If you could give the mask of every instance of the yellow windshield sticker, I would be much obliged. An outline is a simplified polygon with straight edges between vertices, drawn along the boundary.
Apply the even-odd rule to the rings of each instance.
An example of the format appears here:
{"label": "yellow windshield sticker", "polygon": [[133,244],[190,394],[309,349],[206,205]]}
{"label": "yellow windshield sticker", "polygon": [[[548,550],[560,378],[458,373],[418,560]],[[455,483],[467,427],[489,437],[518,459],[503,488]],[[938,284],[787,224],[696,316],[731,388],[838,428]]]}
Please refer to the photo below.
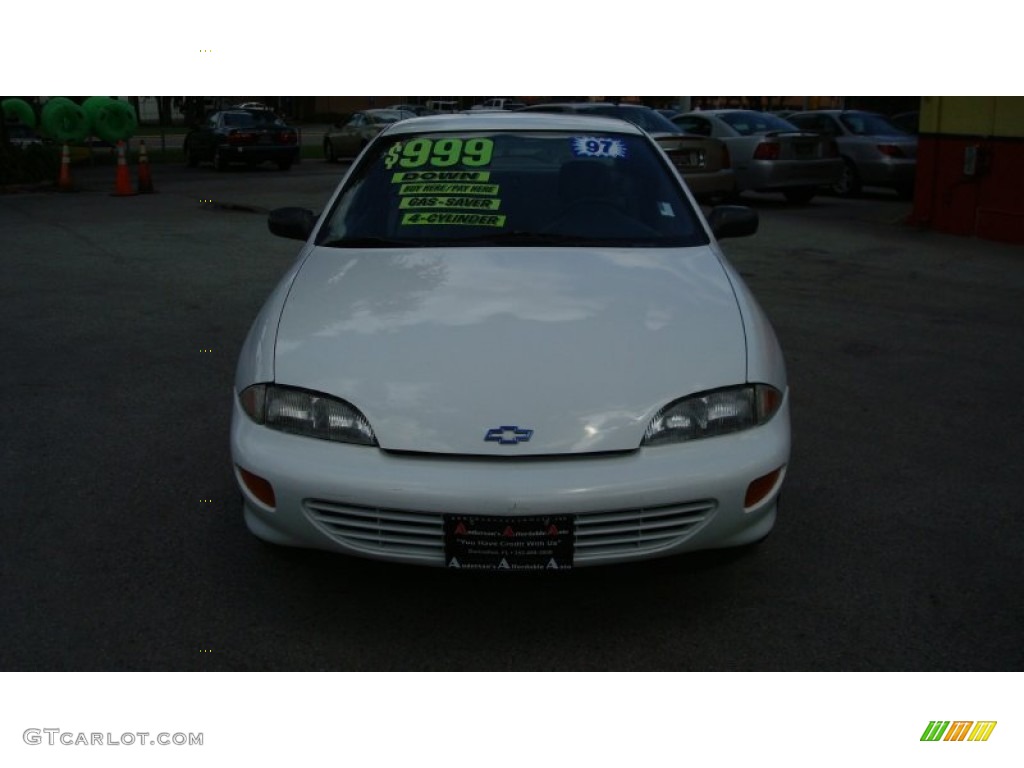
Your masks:
{"label": "yellow windshield sticker", "polygon": [[431,213],[413,212],[403,214],[401,222],[402,225],[462,225],[500,227],[505,227],[506,215],[493,215],[469,213]]}
{"label": "yellow windshield sticker", "polygon": [[399,209],[414,209],[418,208],[435,209],[467,209],[499,210],[502,199],[494,197],[431,196],[414,196],[401,199]]}
{"label": "yellow windshield sticker", "polygon": [[451,138],[437,139],[417,138],[406,142],[399,142],[391,146],[383,159],[385,168],[390,169],[397,167],[405,169],[413,169],[425,166],[440,168],[457,166],[484,167],[490,164],[493,151],[493,140],[486,138],[475,138],[469,139]]}
{"label": "yellow windshield sticker", "polygon": [[446,195],[465,195],[469,194],[486,195],[498,195],[499,185],[495,184],[449,183],[412,183],[402,185],[399,189],[399,194],[403,196],[410,195],[431,195],[435,194]]}
{"label": "yellow windshield sticker", "polygon": [[486,182],[490,180],[490,171],[413,171],[411,172],[397,172],[392,175],[392,183],[404,183],[416,181],[421,182]]}

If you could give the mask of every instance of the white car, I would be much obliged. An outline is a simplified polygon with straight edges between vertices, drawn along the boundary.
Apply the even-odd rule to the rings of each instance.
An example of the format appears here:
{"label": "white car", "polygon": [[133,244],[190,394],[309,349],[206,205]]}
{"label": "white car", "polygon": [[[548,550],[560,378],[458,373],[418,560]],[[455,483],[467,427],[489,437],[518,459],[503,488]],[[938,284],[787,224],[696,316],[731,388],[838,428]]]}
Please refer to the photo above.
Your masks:
{"label": "white car", "polygon": [[468,569],[559,570],[754,543],[773,527],[790,452],[789,397],[783,358],[771,325],[715,239],[754,233],[758,215],[748,208],[723,205],[705,219],[668,157],[644,131],[622,120],[572,114],[466,113],[409,119],[386,127],[357,159],[319,216],[301,208],[271,212],[270,230],[306,243],[258,315],[241,351],[234,388],[231,450],[248,528],[264,541],[400,562]]}

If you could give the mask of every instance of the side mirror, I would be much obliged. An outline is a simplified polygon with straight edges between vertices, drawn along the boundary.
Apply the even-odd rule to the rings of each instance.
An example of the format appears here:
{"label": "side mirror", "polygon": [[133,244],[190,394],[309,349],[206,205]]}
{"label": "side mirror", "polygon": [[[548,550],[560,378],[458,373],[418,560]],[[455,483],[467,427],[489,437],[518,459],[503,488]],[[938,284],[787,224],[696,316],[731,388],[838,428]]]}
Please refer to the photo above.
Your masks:
{"label": "side mirror", "polygon": [[272,210],[268,216],[268,228],[273,234],[283,237],[305,241],[309,238],[317,221],[317,217],[311,210],[297,207],[285,207]]}
{"label": "side mirror", "polygon": [[759,224],[759,217],[756,211],[746,206],[728,205],[721,205],[713,208],[708,218],[708,222],[716,239],[720,239],[732,237],[742,237],[752,235],[757,231]]}

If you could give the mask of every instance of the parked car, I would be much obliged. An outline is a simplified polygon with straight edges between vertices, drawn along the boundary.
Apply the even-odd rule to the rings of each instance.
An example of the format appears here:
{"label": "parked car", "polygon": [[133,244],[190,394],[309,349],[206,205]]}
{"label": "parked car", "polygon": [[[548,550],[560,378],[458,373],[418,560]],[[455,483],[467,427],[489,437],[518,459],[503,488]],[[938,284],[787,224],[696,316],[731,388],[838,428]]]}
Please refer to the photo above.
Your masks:
{"label": "parked car", "polygon": [[472,106],[471,109],[477,111],[484,110],[497,111],[518,109],[527,106],[524,102],[505,97],[495,97],[487,100],[479,104]]}
{"label": "parked car", "polygon": [[459,111],[459,104],[457,100],[439,99],[430,99],[425,102],[426,107],[436,113],[453,113]]}
{"label": "parked car", "polygon": [[843,173],[832,187],[834,193],[843,196],[859,195],[864,185],[893,189],[902,197],[912,197],[916,172],[917,138],[902,131],[881,114],[856,110],[815,110],[792,116],[789,120],[803,129],[815,131],[834,140],[838,146],[843,163]]}
{"label": "parked car", "polygon": [[599,115],[626,120],[648,132],[665,151],[684,178],[693,195],[701,200],[707,201],[734,195],[736,191],[736,180],[731,164],[731,157],[724,143],[715,139],[693,135],[686,135],[684,131],[657,111],[643,105],[602,102],[581,102],[577,103],[552,103],[529,106],[518,111],[527,112],[570,113]]}
{"label": "parked car", "polygon": [[259,110],[274,111],[270,106],[262,102],[254,101],[244,102],[236,104],[230,106],[231,109]]}
{"label": "parked car", "polygon": [[[23,123],[10,122],[6,124],[7,137],[10,144],[14,146],[27,147],[33,145],[43,145],[44,139],[38,134],[36,130]],[[45,143],[53,143],[50,140]]]}
{"label": "parked car", "polygon": [[424,105],[412,104],[396,104],[385,107],[384,109],[410,112],[417,116],[423,116],[437,113],[437,111]]}
{"label": "parked car", "polygon": [[728,148],[739,191],[780,192],[792,203],[808,203],[820,189],[836,183],[843,170],[835,143],[812,132],[805,132],[786,120],[769,113],[740,109],[712,109],[685,113],[672,118],[673,122],[688,133],[716,138],[724,142]]}
{"label": "parked car", "polygon": [[769,321],[715,239],[754,233],[758,214],[749,208],[722,205],[705,218],[650,135],[624,121],[591,116],[477,112],[410,119],[388,125],[339,184],[321,216],[302,208],[277,209],[268,217],[271,232],[304,242],[297,258],[255,319],[239,357],[232,400],[231,453],[248,529],[266,541],[392,561],[462,569],[559,570],[750,544],[766,536],[774,524],[790,451],[789,397],[783,357]]}
{"label": "parked car", "polygon": [[299,148],[295,129],[266,109],[239,109],[221,110],[208,116],[204,123],[190,131],[184,139],[183,150],[187,165],[192,168],[203,162],[211,162],[216,170],[225,170],[230,164],[241,163],[252,167],[263,162],[273,162],[282,170],[288,170],[299,158]]}
{"label": "parked car", "polygon": [[394,109],[371,109],[353,114],[344,124],[337,124],[327,131],[323,140],[323,148],[325,157],[328,162],[336,162],[339,158],[355,156],[385,127],[395,122],[417,116],[414,112]]}

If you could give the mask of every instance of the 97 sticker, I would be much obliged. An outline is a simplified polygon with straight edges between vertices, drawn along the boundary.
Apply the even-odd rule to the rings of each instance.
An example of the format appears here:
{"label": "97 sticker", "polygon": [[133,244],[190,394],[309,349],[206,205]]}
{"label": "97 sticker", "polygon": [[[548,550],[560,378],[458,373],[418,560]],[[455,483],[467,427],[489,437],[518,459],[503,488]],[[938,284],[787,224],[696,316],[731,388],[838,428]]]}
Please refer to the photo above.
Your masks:
{"label": "97 sticker", "polygon": [[627,157],[627,148],[623,140],[604,137],[575,137],[570,140],[572,153],[578,157],[613,158],[621,159]]}

